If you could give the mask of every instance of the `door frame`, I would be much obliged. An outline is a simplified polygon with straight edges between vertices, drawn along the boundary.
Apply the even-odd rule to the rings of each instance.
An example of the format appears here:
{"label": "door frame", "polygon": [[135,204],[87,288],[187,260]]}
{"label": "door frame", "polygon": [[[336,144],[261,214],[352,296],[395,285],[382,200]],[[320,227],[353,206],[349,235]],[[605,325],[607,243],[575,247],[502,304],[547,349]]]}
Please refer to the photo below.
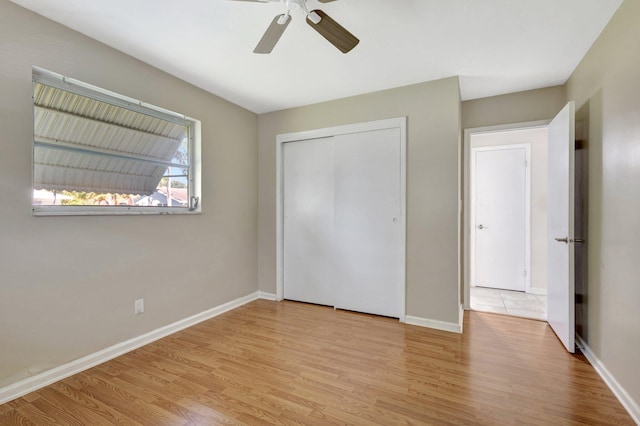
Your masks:
{"label": "door frame", "polygon": [[463,183],[463,224],[462,228],[463,252],[463,285],[464,301],[463,306],[465,310],[470,310],[470,272],[471,268],[470,264],[471,232],[471,170],[471,136],[479,134],[494,133],[521,130],[534,129],[548,126],[551,120],[542,120],[540,121],[522,122],[503,125],[498,125],[464,129],[463,154],[463,172],[464,176]]}
{"label": "door frame", "polygon": [[[512,144],[496,145],[478,147],[474,148],[470,146],[471,160],[475,152],[482,151],[492,151],[523,148],[525,149],[525,161],[527,162],[525,174],[525,254],[525,269],[528,273],[525,275],[524,284],[525,292],[529,292],[531,282],[530,278],[531,274],[531,164],[531,143],[516,143]],[[470,213],[469,254],[469,281],[470,285],[474,270],[475,249],[476,227],[470,225],[475,223],[475,207],[474,198],[476,190],[475,185],[475,175],[477,171],[474,162],[470,160],[470,171],[469,175],[470,183],[470,200],[469,209]],[[478,133],[473,133],[470,137],[474,135]]]}
{"label": "door frame", "polygon": [[276,138],[276,300],[281,301],[284,296],[284,257],[283,246],[284,234],[283,213],[284,207],[283,203],[284,183],[283,151],[282,147],[284,143],[336,136],[340,135],[387,129],[400,129],[400,210],[399,221],[401,237],[400,242],[400,260],[399,271],[401,292],[400,297],[401,304],[399,318],[400,322],[405,322],[406,312],[406,153],[407,144],[406,117],[393,118],[304,131],[282,134],[278,134]]}

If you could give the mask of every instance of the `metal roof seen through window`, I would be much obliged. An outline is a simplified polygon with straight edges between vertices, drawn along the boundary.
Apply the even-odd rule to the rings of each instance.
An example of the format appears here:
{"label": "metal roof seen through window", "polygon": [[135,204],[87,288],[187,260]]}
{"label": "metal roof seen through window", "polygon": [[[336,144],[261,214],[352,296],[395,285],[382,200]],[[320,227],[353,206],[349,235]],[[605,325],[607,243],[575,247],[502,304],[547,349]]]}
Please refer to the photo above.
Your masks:
{"label": "metal roof seen through window", "polygon": [[34,86],[34,189],[78,191],[99,193],[152,194],[168,168],[188,169],[188,157],[180,148],[188,139],[188,126],[179,124],[106,102],[36,82]]}

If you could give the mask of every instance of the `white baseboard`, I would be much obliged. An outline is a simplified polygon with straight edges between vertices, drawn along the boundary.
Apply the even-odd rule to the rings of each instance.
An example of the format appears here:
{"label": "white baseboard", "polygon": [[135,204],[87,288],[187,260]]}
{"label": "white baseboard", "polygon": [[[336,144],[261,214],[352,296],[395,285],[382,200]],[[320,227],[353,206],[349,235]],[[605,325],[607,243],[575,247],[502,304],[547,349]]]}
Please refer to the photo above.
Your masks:
{"label": "white baseboard", "polygon": [[626,390],[622,387],[595,354],[591,350],[587,344],[580,336],[576,335],[576,342],[578,346],[587,359],[630,415],[635,422],[640,426],[640,407],[637,402],[633,400]]}
{"label": "white baseboard", "polygon": [[223,304],[200,313],[112,346],[27,378],[4,387],[0,389],[0,405],[5,403],[85,370],[134,350],[157,340],[251,302],[260,298],[274,300],[268,293],[256,292]]}
{"label": "white baseboard", "polygon": [[547,295],[547,291],[546,289],[534,288],[530,288],[527,292],[527,293],[537,295],[542,295],[546,296]]}
{"label": "white baseboard", "polygon": [[458,333],[462,333],[462,328],[461,324],[459,324],[424,318],[406,315],[405,319],[405,323],[408,324],[445,331]]}
{"label": "white baseboard", "polygon": [[258,291],[258,298],[261,299],[273,301],[277,301],[278,300],[276,294],[272,293],[262,292],[264,291]]}

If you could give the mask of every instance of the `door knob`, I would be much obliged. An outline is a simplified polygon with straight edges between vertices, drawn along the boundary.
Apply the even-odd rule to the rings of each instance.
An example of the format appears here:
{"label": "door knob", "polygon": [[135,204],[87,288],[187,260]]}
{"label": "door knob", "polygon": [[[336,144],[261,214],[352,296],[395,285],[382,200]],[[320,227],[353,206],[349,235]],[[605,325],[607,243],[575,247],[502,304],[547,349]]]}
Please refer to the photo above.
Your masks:
{"label": "door knob", "polygon": [[481,224],[479,224],[478,227],[478,229],[483,230],[481,229],[485,229],[489,228]]}
{"label": "door knob", "polygon": [[570,243],[585,243],[585,240],[581,239],[570,239],[567,237],[563,238],[555,238],[555,240],[559,242]]}

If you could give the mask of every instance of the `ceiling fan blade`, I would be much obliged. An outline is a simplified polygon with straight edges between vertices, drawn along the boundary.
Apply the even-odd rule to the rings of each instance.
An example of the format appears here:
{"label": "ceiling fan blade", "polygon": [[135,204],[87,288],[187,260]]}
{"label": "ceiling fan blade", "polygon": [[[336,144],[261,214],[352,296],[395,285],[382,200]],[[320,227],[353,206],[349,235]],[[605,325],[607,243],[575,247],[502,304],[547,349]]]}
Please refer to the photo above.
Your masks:
{"label": "ceiling fan blade", "polygon": [[[271,52],[277,43],[292,19],[290,15],[286,15],[282,14],[275,17],[259,42],[253,52],[259,54],[267,54]],[[282,18],[283,23],[280,23]]]}
{"label": "ceiling fan blade", "polygon": [[[348,53],[350,51],[359,43],[359,39],[352,35],[352,34],[321,10],[313,10],[308,14],[306,21],[312,27],[321,35],[337,48],[344,53]],[[311,18],[315,13],[321,20],[315,24]]]}

